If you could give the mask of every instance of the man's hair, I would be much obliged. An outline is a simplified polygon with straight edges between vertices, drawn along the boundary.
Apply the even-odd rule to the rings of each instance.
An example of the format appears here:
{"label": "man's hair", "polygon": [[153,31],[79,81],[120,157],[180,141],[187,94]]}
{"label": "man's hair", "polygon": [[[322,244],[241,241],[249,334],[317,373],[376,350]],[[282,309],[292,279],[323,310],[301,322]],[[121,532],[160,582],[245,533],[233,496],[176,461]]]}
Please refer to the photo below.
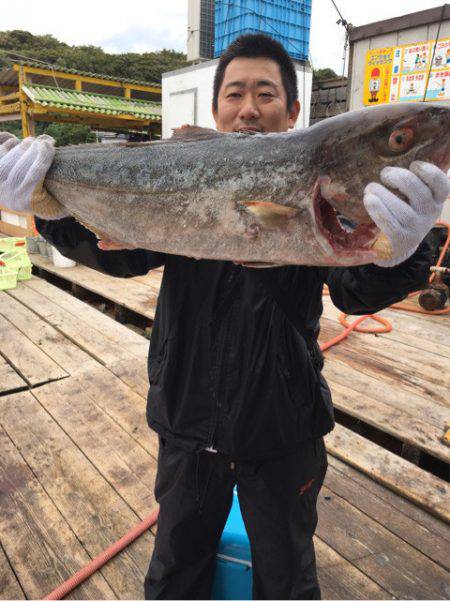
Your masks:
{"label": "man's hair", "polygon": [[238,37],[230,44],[221,57],[215,73],[213,88],[213,108],[217,112],[218,104],[218,96],[223,81],[226,68],[231,61],[236,58],[267,58],[272,60],[278,64],[280,69],[282,81],[287,97],[287,109],[289,110],[298,98],[297,77],[293,62],[283,46],[279,42],[268,36],[263,34],[246,34]]}

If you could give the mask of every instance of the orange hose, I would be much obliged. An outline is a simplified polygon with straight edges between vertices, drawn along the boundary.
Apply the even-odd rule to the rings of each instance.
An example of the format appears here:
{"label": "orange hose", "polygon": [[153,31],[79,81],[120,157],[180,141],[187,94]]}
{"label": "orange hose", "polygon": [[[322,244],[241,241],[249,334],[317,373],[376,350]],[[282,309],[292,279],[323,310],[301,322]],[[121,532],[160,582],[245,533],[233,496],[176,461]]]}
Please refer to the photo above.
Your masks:
{"label": "orange hose", "polygon": [[137,538],[156,523],[159,511],[157,508],[146,518],[139,524],[94,559],[70,578],[43,598],[45,600],[58,600],[63,599],[66,595],[83,582]]}
{"label": "orange hose", "polygon": [[[367,315],[359,317],[352,324],[348,324],[346,320],[347,315],[342,313],[339,319],[342,325],[346,326],[346,329],[339,335],[320,345],[321,350],[324,351],[332,346],[337,344],[346,338],[347,338],[351,331],[378,333],[386,333],[392,331],[392,326],[387,320],[375,315]],[[385,328],[358,328],[359,324],[370,318],[383,324]]]}

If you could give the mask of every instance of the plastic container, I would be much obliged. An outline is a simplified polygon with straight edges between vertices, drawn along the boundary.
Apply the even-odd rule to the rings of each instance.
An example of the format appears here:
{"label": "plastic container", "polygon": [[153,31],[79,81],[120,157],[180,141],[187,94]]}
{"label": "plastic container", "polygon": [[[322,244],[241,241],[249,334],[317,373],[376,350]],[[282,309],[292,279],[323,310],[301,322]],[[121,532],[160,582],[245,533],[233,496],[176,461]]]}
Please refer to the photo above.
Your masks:
{"label": "plastic container", "polygon": [[27,237],[26,239],[27,245],[27,249],[30,254],[39,254],[38,237],[36,236],[32,236],[34,237]]}
{"label": "plastic container", "polygon": [[16,248],[27,250],[27,243],[26,238],[20,237],[6,237],[4,238],[0,238],[0,253],[3,252],[12,250]]}
{"label": "plastic container", "polygon": [[248,33],[265,33],[283,44],[290,56],[298,60],[308,60],[309,47],[311,12],[311,0],[236,0],[232,3],[227,0],[215,0],[215,57],[219,57],[232,41],[241,34]]}
{"label": "plastic container", "polygon": [[76,262],[62,255],[55,247],[51,247],[53,263],[55,267],[66,268],[74,267],[76,264]]}
{"label": "plastic container", "polygon": [[10,269],[3,264],[0,257],[0,291],[2,291],[15,288],[17,285],[17,271]]}
{"label": "plastic container", "polygon": [[45,257],[48,257],[48,246],[46,240],[40,237],[39,238],[37,242],[37,243],[40,254]]}
{"label": "plastic container", "polygon": [[217,556],[215,574],[212,593],[212,599],[217,600],[230,599],[252,599],[252,570],[250,545],[241,514],[237,493],[235,488],[232,507],[225,526],[221,539]]}
{"label": "plastic container", "polygon": [[0,254],[0,260],[3,264],[9,270],[15,271],[17,280],[22,281],[31,279],[32,273],[32,265],[25,248],[15,247],[13,249]]}

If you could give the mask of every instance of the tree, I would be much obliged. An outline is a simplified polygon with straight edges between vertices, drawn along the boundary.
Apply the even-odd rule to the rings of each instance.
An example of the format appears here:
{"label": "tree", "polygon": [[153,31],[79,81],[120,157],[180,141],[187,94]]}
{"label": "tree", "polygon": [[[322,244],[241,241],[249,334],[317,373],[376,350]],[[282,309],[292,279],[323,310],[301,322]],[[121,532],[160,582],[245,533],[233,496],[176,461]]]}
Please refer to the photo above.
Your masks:
{"label": "tree", "polygon": [[47,62],[62,67],[117,77],[149,82],[161,82],[163,72],[177,69],[186,65],[186,57],[183,53],[166,49],[156,52],[111,54],[107,53],[100,47],[91,45],[77,46],[71,46],[58,40],[49,34],[36,36],[26,31],[15,30],[0,32],[0,66],[10,66],[14,60],[20,60],[20,57]]}
{"label": "tree", "polygon": [[[37,122],[35,125],[35,136],[45,134],[49,135],[55,139],[55,145],[58,146],[95,142],[96,138],[95,134],[91,131],[90,127],[86,125],[66,123],[49,123]],[[7,131],[20,138],[22,137],[22,127],[19,121],[13,122],[0,123],[0,131]]]}
{"label": "tree", "polygon": [[322,68],[322,69],[318,69],[313,71],[313,79],[316,80],[321,80],[335,78],[339,77],[332,68]]}

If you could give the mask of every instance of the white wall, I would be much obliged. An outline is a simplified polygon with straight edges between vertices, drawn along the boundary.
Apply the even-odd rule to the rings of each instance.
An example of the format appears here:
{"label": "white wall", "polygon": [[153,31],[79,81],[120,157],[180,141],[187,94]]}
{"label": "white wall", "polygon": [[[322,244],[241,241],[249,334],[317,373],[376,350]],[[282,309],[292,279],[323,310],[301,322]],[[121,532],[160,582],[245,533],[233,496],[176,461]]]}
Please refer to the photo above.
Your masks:
{"label": "white wall", "polygon": [[[162,79],[162,134],[164,138],[172,136],[172,128],[188,123],[201,126],[214,128],[215,124],[211,113],[213,81],[218,59],[193,66],[163,74]],[[301,128],[309,125],[311,93],[312,85],[312,74],[309,65],[304,66],[296,62],[296,67],[298,79],[299,96],[302,107],[301,113],[297,123],[297,128]]]}

